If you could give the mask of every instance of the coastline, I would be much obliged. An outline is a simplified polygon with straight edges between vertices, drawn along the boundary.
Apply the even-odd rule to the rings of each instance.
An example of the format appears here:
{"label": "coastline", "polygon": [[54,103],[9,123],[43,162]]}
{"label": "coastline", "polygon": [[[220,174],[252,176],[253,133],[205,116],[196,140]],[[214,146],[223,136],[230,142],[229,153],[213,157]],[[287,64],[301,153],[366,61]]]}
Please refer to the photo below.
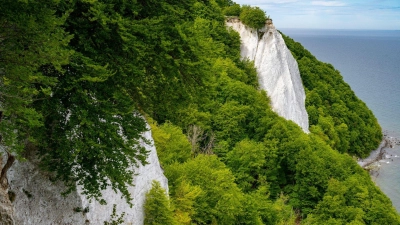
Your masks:
{"label": "coastline", "polygon": [[385,152],[384,147],[385,149],[388,145],[388,142],[386,137],[384,137],[379,146],[376,150],[371,151],[370,155],[367,157],[363,159],[358,159],[357,162],[362,168],[367,169],[367,167],[383,158]]}
{"label": "coastline", "polygon": [[400,173],[397,171],[400,171],[400,145],[396,145],[391,147],[393,148],[388,147],[384,148],[384,153],[381,160],[377,161],[364,169],[370,174],[372,180],[391,200],[398,212],[400,212],[400,190],[398,186],[398,183],[400,179]]}
{"label": "coastline", "polygon": [[367,157],[362,159],[358,158],[357,162],[361,167],[368,170],[373,169],[368,167],[372,165],[372,164],[381,160],[385,157],[385,152],[386,154],[385,148],[394,148],[395,145],[399,145],[400,141],[396,138],[394,137],[388,136],[384,133],[384,137],[379,146],[376,150],[371,151],[370,155]]}

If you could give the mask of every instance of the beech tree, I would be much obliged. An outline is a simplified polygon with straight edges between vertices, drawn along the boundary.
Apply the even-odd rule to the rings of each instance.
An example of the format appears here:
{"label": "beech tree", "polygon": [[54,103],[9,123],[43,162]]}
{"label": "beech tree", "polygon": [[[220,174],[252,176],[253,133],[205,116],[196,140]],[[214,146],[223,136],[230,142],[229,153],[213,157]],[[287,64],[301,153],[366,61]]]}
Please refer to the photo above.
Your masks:
{"label": "beech tree", "polygon": [[234,4],[230,6],[229,6],[224,9],[224,14],[227,16],[238,16],[236,17],[240,16],[241,8],[242,7],[238,4]]}
{"label": "beech tree", "polygon": [[[64,181],[68,188],[65,194],[75,189],[77,184],[83,186],[83,194],[101,200],[101,191],[110,186],[115,190],[119,190],[128,201],[132,199],[126,187],[132,184],[135,171],[131,168],[139,163],[146,164],[146,151],[139,143],[143,139],[141,134],[147,130],[145,121],[139,114],[136,103],[133,99],[129,89],[137,65],[128,66],[127,61],[134,63],[136,55],[131,51],[138,51],[138,46],[131,47],[126,36],[131,31],[123,28],[132,22],[132,17],[137,7],[134,2],[128,1],[118,4],[108,4],[102,1],[66,1],[60,3],[55,14],[61,14],[67,11],[71,12],[63,25],[64,29],[74,35],[68,46],[74,51],[69,64],[62,67],[62,71],[46,70],[45,75],[54,78],[58,81],[52,90],[52,96],[36,102],[36,107],[47,114],[44,118],[44,125],[36,135],[40,138],[39,149],[42,167],[47,170],[55,172],[54,178]],[[120,14],[128,14],[124,18]]]}
{"label": "beech tree", "polygon": [[72,51],[66,47],[72,37],[61,27],[68,13],[58,17],[54,13],[54,8],[57,4],[52,1],[34,0],[22,1],[4,0],[0,6],[0,118],[0,143],[8,154],[8,161],[2,172],[2,179],[6,176],[7,170],[12,164],[15,157],[21,159],[24,148],[28,142],[37,144],[39,140],[32,135],[43,125],[43,113],[33,105],[39,99],[49,97],[52,93],[52,89],[57,82],[57,78],[46,76],[45,70],[62,71],[62,66],[68,64]]}
{"label": "beech tree", "polygon": [[[21,157],[26,144],[30,143],[37,147],[43,169],[53,172],[54,178],[60,179],[66,183],[68,188],[67,193],[75,188],[77,184],[82,185],[84,194],[99,199],[101,190],[111,185],[115,190],[119,189],[127,199],[131,199],[126,188],[132,181],[134,172],[130,168],[138,162],[145,163],[146,153],[138,144],[141,138],[141,133],[147,129],[143,118],[139,116],[132,98],[127,89],[122,77],[127,75],[117,71],[119,61],[111,60],[121,52],[120,58],[129,59],[128,54],[122,52],[122,37],[114,30],[102,25],[112,17],[105,16],[104,2],[66,1],[57,2],[41,0],[7,1],[0,6],[1,38],[0,72],[1,80],[0,106],[4,115],[0,128],[3,144],[9,152]],[[134,11],[132,4],[128,9]],[[120,19],[121,24],[128,21]],[[103,49],[105,54],[99,54]]]}
{"label": "beech tree", "polygon": [[243,5],[240,14],[240,20],[246,25],[252,28],[259,29],[264,27],[267,17],[265,14],[265,12],[258,7],[252,7],[247,5]]}
{"label": "beech tree", "polygon": [[152,185],[152,189],[146,194],[146,201],[144,207],[144,211],[145,215],[144,224],[147,225],[172,225],[177,224],[173,216],[173,212],[170,206],[170,203],[166,194],[165,190],[163,189],[158,181],[153,181]]}

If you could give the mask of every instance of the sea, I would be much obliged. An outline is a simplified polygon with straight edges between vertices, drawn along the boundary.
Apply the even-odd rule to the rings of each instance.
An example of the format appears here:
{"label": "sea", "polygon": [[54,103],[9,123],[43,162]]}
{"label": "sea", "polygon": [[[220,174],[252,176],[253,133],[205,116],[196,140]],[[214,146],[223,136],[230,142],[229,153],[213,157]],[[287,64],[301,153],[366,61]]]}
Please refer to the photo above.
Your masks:
{"label": "sea", "polygon": [[[313,29],[280,29],[284,34],[289,36],[300,43],[321,61],[332,64],[336,69],[340,71],[345,81],[350,85],[352,89],[359,98],[367,104],[377,118],[385,135],[400,140],[400,30],[335,30]],[[371,173],[371,177],[380,188],[392,201],[395,208],[400,212],[400,145],[393,145],[393,148],[384,148],[385,153],[384,158],[377,163],[375,169]]]}

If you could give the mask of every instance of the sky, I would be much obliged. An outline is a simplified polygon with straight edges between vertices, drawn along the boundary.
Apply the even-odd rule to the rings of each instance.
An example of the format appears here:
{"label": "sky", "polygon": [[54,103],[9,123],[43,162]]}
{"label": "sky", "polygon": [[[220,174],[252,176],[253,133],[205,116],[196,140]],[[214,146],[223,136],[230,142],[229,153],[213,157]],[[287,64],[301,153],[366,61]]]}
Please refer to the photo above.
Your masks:
{"label": "sky", "polygon": [[380,30],[400,30],[400,0],[232,0],[241,5],[246,5],[257,6],[264,10],[273,20],[274,25],[277,29],[292,28],[330,29],[357,29]]}

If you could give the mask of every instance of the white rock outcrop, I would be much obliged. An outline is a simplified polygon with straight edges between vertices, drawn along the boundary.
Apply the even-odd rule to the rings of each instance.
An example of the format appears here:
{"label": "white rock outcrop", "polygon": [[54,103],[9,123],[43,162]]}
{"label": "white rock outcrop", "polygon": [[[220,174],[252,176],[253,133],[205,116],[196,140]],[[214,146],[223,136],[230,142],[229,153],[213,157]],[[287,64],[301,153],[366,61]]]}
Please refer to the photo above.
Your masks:
{"label": "white rock outcrop", "polygon": [[[168,182],[160,165],[154,144],[150,145],[141,142],[141,145],[145,146],[149,152],[148,164],[144,166],[141,165],[135,169],[136,177],[135,175],[134,185],[128,188],[134,200],[132,209],[127,203],[125,199],[121,198],[121,194],[114,192],[110,187],[103,192],[103,197],[106,201],[108,205],[102,205],[98,202],[94,200],[90,201],[78,191],[72,193],[65,197],[61,196],[60,192],[65,189],[63,183],[51,183],[48,175],[39,170],[34,162],[16,162],[11,168],[8,173],[8,178],[10,186],[10,190],[16,194],[14,204],[14,219],[17,224],[37,224],[46,225],[55,224],[59,225],[68,224],[74,225],[93,224],[98,225],[110,220],[114,203],[116,206],[116,211],[118,216],[125,212],[123,219],[125,224],[142,225],[144,220],[144,213],[143,206],[145,199],[145,194],[151,189],[153,180],[159,181],[162,187],[168,191]],[[151,131],[147,131],[142,136],[148,140],[154,142],[151,135]]]}
{"label": "white rock outcrop", "polygon": [[290,51],[287,47],[280,33],[275,28],[271,22],[262,29],[258,30],[250,28],[241,23],[239,19],[235,18],[230,18],[225,24],[239,33],[241,38],[241,54],[242,58],[247,58],[253,61],[257,70],[260,87],[266,91],[271,100],[272,109],[281,116],[296,123],[302,128],[304,132],[309,133],[309,128],[308,115],[305,108],[305,93],[297,63]]}

